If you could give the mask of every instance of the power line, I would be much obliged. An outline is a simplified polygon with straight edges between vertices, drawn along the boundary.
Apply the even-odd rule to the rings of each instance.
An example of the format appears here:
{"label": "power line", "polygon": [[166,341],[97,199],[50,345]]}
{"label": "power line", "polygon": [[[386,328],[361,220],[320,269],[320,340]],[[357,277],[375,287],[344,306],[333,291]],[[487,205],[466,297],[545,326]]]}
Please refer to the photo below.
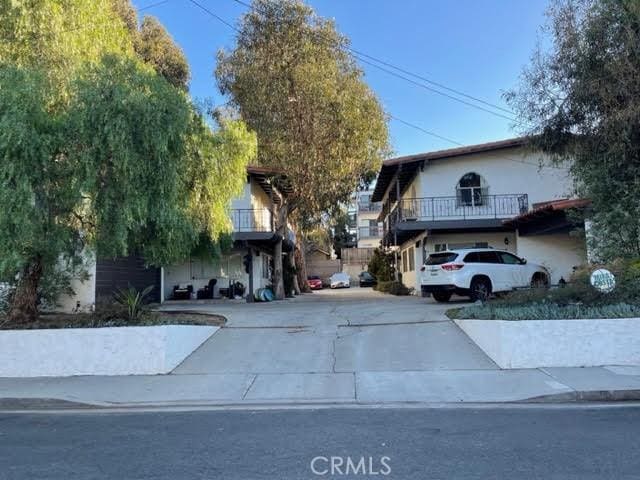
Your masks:
{"label": "power line", "polygon": [[356,55],[353,56],[361,62],[362,62],[389,74],[432,92],[436,93],[450,99],[485,112],[493,115],[516,123],[521,123],[513,118],[471,103],[435,89],[424,84],[413,80],[405,76],[369,61]]}
{"label": "power line", "polygon": [[[460,142],[459,142],[425,129],[415,124],[399,118],[387,112],[387,115],[394,120],[428,135],[448,142],[457,146],[467,146]],[[207,8],[202,6],[195,0],[188,0],[194,4],[217,20],[223,23],[237,32],[240,32],[237,28],[217,15]],[[502,157],[506,160],[527,165],[538,166],[536,164],[522,160],[519,160],[508,157]],[[468,104],[470,105],[488,112],[513,121],[516,120],[501,115],[496,112],[492,112],[476,105]],[[409,79],[406,80],[417,84],[425,88],[430,89],[429,87]],[[366,63],[371,64],[371,63],[354,55],[354,57]],[[564,168],[550,165],[548,167],[562,169]],[[244,5],[248,5],[239,0],[233,0]],[[394,75],[399,75],[394,72],[390,73]],[[457,100],[466,103],[465,101],[458,99]],[[384,68],[375,65],[378,68]]]}
{"label": "power line", "polygon": [[425,129],[417,125],[407,121],[401,119],[391,114],[387,113],[388,117],[392,119],[405,125],[420,131],[431,136],[448,142],[455,145],[460,146],[465,146],[464,144],[440,135],[431,131]]}
{"label": "power line", "polygon": [[508,109],[465,93],[442,84],[392,64],[352,48],[348,49],[357,55],[358,55],[369,59],[396,70],[407,75],[414,77],[433,85],[469,99],[501,111],[511,115],[515,115],[515,113]]}
{"label": "power line", "polygon": [[[350,51],[358,60],[381,70],[391,75],[408,82],[450,99],[485,112],[516,123],[520,123],[515,119],[484,108],[423,84],[380,66],[383,65],[397,71],[421,80],[425,82],[487,106],[501,111],[510,115],[514,115],[514,112],[500,106],[465,93],[429,79],[421,75],[414,73],[351,47],[346,46],[346,49]],[[251,9],[256,8],[242,0],[232,0],[235,2]],[[375,64],[365,60],[361,57],[364,57],[377,63]]]}
{"label": "power line", "polygon": [[229,22],[225,20],[197,1],[195,0],[189,0],[189,1],[200,9],[219,21],[235,31],[239,33],[240,33],[239,29]]}
{"label": "power line", "polygon": [[155,3],[147,5],[138,9],[138,11],[142,11],[156,7],[167,3],[171,1],[172,0],[162,0]]}

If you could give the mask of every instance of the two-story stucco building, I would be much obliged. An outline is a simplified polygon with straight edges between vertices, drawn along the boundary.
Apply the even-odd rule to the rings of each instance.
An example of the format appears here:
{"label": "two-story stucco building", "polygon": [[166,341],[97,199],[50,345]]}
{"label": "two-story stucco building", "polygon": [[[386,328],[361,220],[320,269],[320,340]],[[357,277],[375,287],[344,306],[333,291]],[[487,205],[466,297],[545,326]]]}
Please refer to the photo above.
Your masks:
{"label": "two-story stucco building", "polygon": [[383,231],[382,225],[379,221],[379,217],[382,207],[381,203],[371,201],[373,190],[357,191],[355,205],[357,232],[357,242],[356,244],[357,248],[375,248],[380,246]]}
{"label": "two-story stucco building", "polygon": [[[118,288],[125,288],[129,285],[141,290],[150,285],[154,286],[151,296],[159,302],[176,298],[217,298],[228,296],[230,285],[240,283],[245,289],[231,292],[245,296],[271,284],[273,269],[273,258],[275,245],[281,238],[275,231],[274,210],[284,192],[280,192],[270,183],[268,170],[258,167],[248,167],[247,178],[242,195],[233,200],[229,213],[232,229],[231,237],[233,244],[231,250],[223,253],[218,257],[208,254],[193,255],[179,263],[160,267],[147,267],[142,258],[135,256],[115,258],[94,258],[91,263],[88,278],[83,281],[75,280],[72,286],[76,295],[59,298],[60,309],[67,312],[92,310],[97,301],[111,299]],[[293,235],[288,239],[283,239],[283,250],[287,255],[293,248]],[[245,265],[248,255],[251,259],[249,268]]]}
{"label": "two-story stucco building", "polygon": [[380,171],[371,201],[383,203],[380,219],[384,225],[383,244],[397,249],[398,268],[406,285],[420,290],[418,272],[428,254],[446,249],[470,247],[490,247],[504,249],[548,268],[554,285],[562,278],[568,280],[574,268],[586,261],[585,241],[572,233],[576,226],[574,217],[568,214],[569,209],[585,207],[586,202],[574,199],[574,184],[568,168],[552,164],[543,153],[530,151],[522,137],[507,140],[395,158],[385,161]]}

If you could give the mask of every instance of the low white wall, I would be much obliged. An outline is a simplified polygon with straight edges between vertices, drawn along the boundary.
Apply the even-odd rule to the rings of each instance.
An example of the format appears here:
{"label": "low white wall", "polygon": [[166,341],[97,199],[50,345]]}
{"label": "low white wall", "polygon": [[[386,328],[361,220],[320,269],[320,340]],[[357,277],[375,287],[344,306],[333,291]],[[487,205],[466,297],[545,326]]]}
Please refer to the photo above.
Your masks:
{"label": "low white wall", "polygon": [[620,319],[531,320],[514,321],[492,320],[455,320],[456,324],[501,368],[575,367],[611,365],[640,365],[640,337],[637,333],[640,329],[640,318]]}
{"label": "low white wall", "polygon": [[28,330],[16,330],[0,331],[0,377],[29,377],[95,375],[133,375],[169,373],[206,340],[217,331],[220,327],[206,326],[168,325],[163,326]]}

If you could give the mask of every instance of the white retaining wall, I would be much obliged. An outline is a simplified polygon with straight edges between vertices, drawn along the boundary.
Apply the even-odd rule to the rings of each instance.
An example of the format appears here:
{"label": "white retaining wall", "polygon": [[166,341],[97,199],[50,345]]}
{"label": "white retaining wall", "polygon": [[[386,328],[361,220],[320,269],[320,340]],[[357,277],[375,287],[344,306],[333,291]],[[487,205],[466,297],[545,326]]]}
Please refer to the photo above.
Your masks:
{"label": "white retaining wall", "polygon": [[455,320],[456,324],[501,368],[575,367],[611,365],[640,365],[640,317],[620,319],[529,320],[514,321],[494,320]]}
{"label": "white retaining wall", "polygon": [[208,326],[168,325],[166,326],[26,330],[0,331],[0,377],[32,377],[55,376],[97,375],[133,375],[169,373],[206,340],[217,331],[219,327]]}

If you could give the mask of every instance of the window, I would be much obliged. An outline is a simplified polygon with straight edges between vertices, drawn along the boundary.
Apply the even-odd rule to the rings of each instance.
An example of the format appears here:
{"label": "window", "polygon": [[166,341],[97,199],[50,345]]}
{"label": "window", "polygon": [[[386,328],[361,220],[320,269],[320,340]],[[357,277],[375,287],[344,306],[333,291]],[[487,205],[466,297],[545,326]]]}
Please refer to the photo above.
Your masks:
{"label": "window", "polygon": [[408,265],[407,251],[405,249],[402,253],[402,272],[404,273],[408,271],[407,269]]}
{"label": "window", "polygon": [[521,259],[512,254],[505,252],[498,252],[498,254],[504,264],[522,264]]}
{"label": "window", "polygon": [[490,263],[492,264],[501,263],[500,259],[496,252],[486,251],[482,251],[480,252],[471,252],[465,256],[464,261],[466,263]]}
{"label": "window", "polygon": [[501,263],[499,258],[496,252],[488,251],[480,251],[482,252],[477,252],[478,258],[478,263],[483,263],[496,264]]}
{"label": "window", "polygon": [[434,250],[435,252],[439,252],[448,250],[447,245],[446,243],[441,243],[439,244],[435,244],[434,246]]}
{"label": "window", "polygon": [[471,172],[464,175],[459,181],[457,187],[457,202],[459,206],[481,206],[484,202],[484,198],[487,194],[487,188],[483,178],[476,173]]}
{"label": "window", "polygon": [[413,247],[412,247],[408,249],[408,266],[409,270],[407,271],[414,271],[415,269],[415,251]]}
{"label": "window", "polygon": [[425,263],[427,265],[441,265],[450,262],[454,261],[459,255],[455,253],[437,253],[429,255]]}
{"label": "window", "polygon": [[475,242],[473,243],[461,243],[449,244],[449,249],[453,250],[458,249],[482,248],[488,248],[488,242]]}

